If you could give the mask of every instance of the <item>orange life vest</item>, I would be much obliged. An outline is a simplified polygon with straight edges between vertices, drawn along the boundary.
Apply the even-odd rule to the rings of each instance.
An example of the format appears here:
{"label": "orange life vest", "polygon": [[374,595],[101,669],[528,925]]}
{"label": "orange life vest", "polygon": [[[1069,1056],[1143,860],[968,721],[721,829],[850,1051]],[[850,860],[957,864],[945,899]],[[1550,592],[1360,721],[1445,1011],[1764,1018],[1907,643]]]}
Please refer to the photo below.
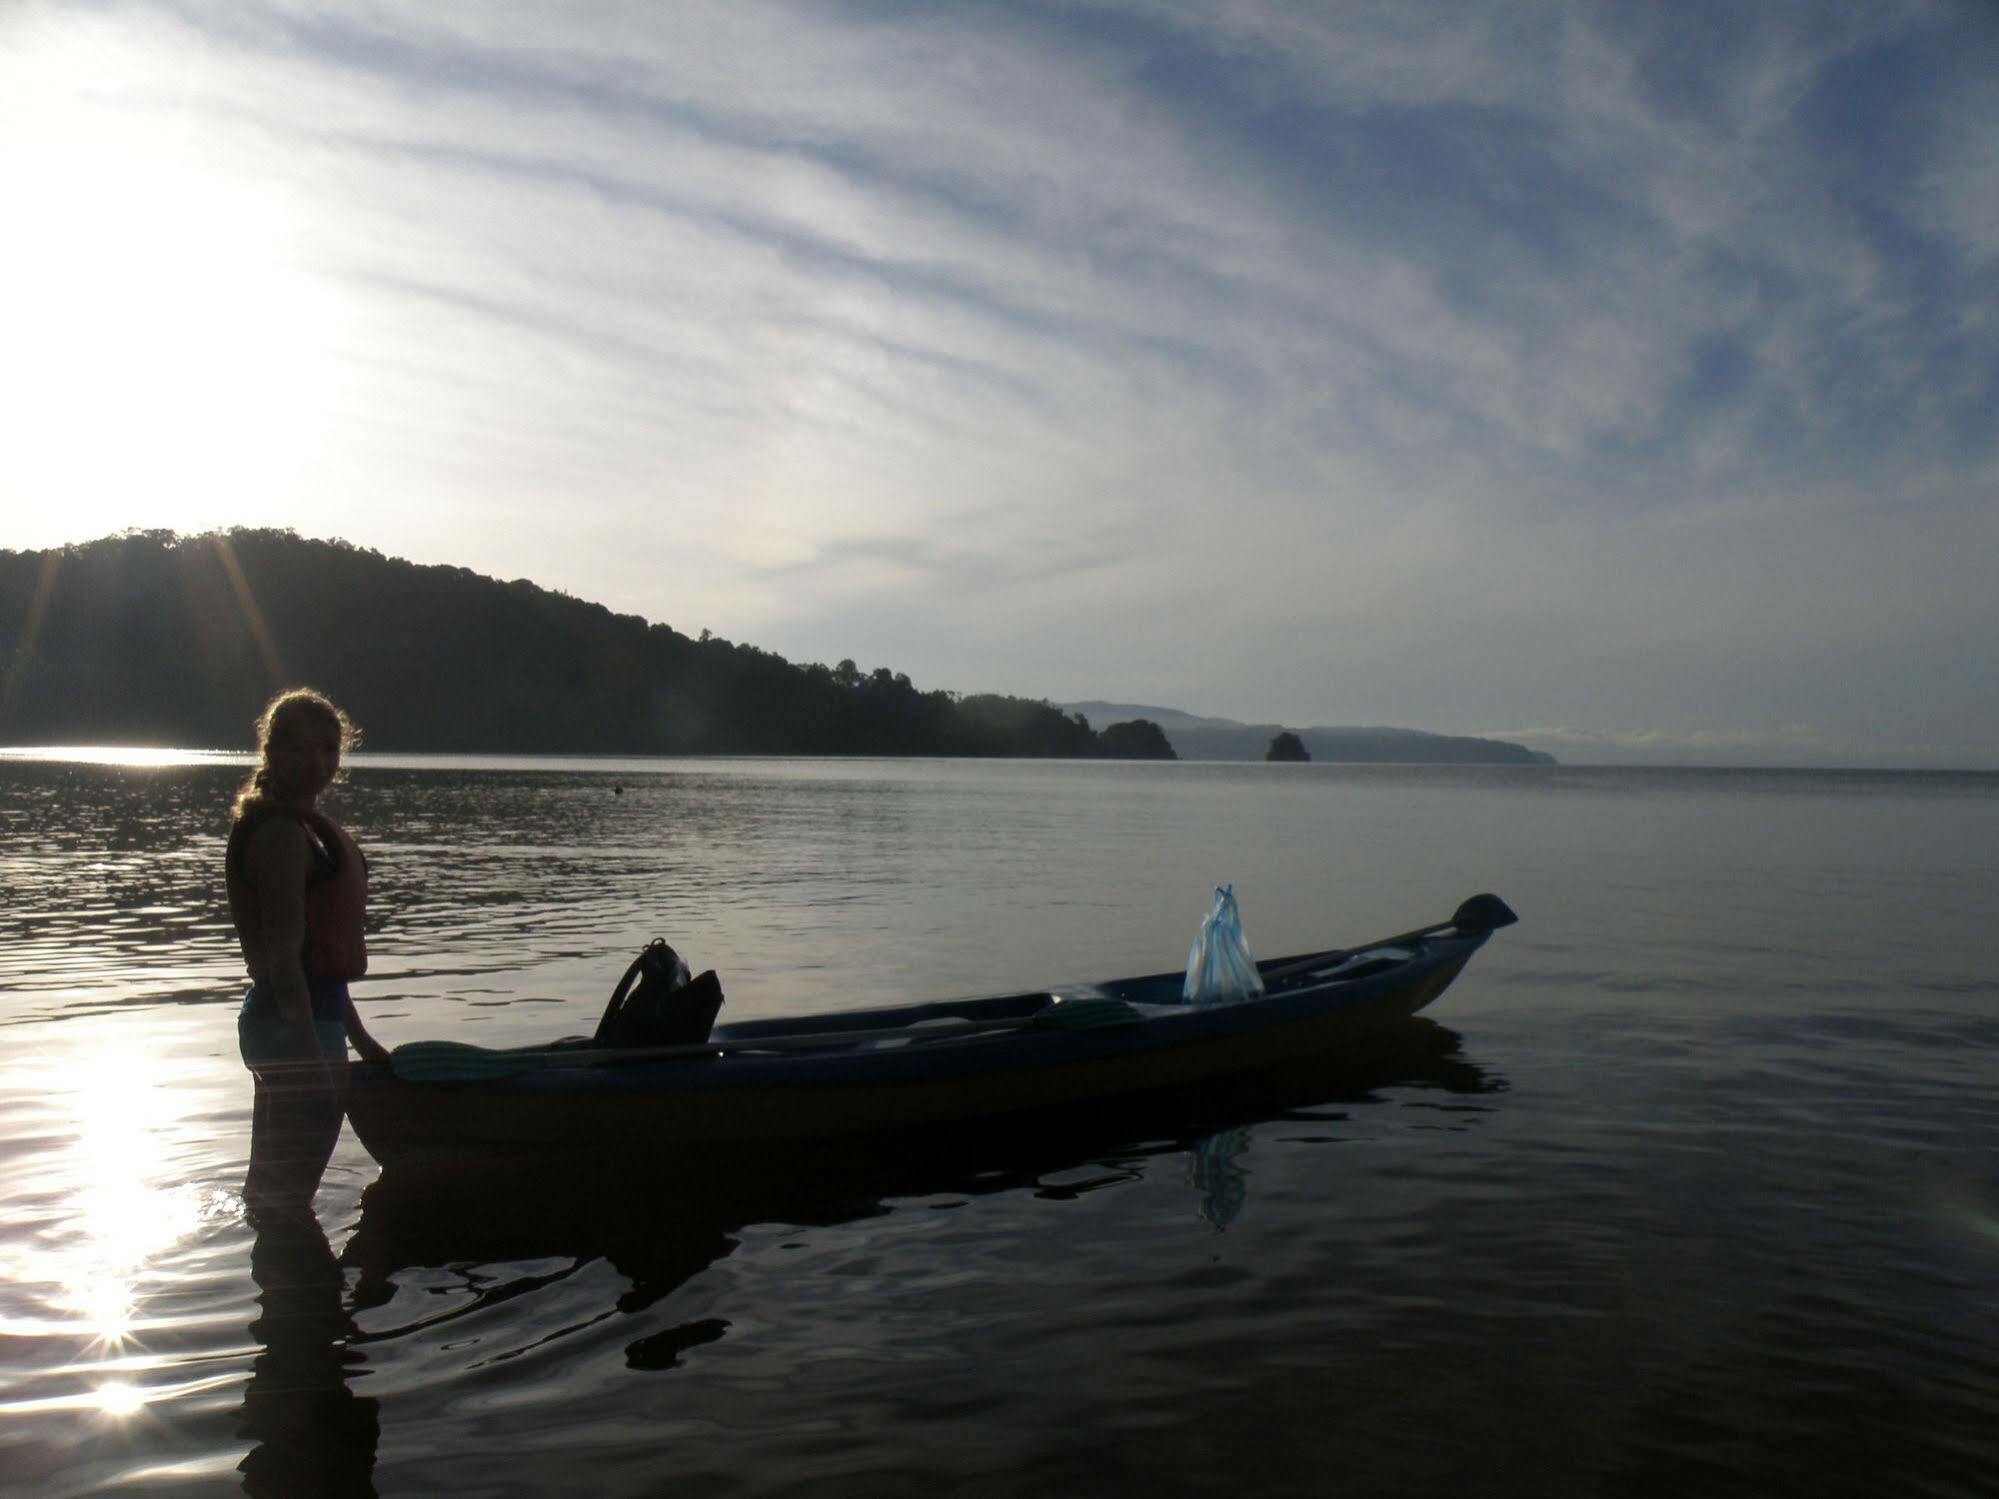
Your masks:
{"label": "orange life vest", "polygon": [[335,860],[329,877],[308,883],[304,897],[308,952],[313,971],[323,978],[349,980],[362,978],[368,969],[364,927],[367,879],[365,858],[347,831],[321,812],[301,814]]}
{"label": "orange life vest", "polygon": [[231,914],[241,932],[253,933],[259,921],[253,889],[242,865],[243,852],[255,828],[271,815],[295,816],[310,829],[318,844],[302,897],[306,933],[302,956],[316,977],[346,981],[363,977],[367,964],[364,924],[366,900],[366,861],[351,836],[332,819],[317,811],[307,812],[267,803],[248,812],[231,832],[225,865]]}

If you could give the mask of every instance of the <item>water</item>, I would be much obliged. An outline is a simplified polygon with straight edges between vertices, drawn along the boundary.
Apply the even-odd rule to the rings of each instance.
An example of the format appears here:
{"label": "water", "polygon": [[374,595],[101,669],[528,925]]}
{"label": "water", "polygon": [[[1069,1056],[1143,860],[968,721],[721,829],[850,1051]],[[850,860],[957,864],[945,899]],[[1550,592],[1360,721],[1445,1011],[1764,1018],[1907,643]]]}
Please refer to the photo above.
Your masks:
{"label": "water", "polygon": [[356,991],[378,1037],[509,1044],[588,1030],[630,952],[660,934],[725,975],[729,1017],[818,1011],[1177,966],[1219,880],[1233,880],[1259,956],[1414,927],[1491,888],[1521,911],[1441,1002],[1411,1055],[1308,1105],[1197,1135],[1078,1142],[965,1172],[623,1197],[551,1185],[432,1200],[394,1190],[347,1136],[317,1201],[324,1236],[255,1235],[240,1216],[250,1087],[233,1052],[238,967],[218,888],[222,827],[240,763],[128,765],[0,757],[0,1481],[20,1493],[899,1494],[1149,1493],[1990,1494],[1999,1460],[1999,776],[1069,764],[363,760],[334,799],[374,861],[373,973]]}

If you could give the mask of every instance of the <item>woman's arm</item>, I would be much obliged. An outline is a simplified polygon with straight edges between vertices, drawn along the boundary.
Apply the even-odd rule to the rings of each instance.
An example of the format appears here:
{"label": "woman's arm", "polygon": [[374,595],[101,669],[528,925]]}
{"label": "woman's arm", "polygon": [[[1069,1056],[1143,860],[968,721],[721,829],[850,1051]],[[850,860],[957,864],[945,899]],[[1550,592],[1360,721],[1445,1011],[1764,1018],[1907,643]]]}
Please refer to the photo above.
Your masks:
{"label": "woman's arm", "polygon": [[371,1063],[388,1063],[389,1051],[367,1032],[350,996],[343,1003],[343,1019],[349,1038],[363,1059]]}
{"label": "woman's arm", "polygon": [[304,891],[312,854],[305,829],[290,816],[271,816],[252,835],[243,855],[245,870],[256,890],[259,924],[258,938],[264,970],[259,976],[270,986],[279,1018],[287,1024],[298,1059],[319,1057],[302,957],[305,936]]}

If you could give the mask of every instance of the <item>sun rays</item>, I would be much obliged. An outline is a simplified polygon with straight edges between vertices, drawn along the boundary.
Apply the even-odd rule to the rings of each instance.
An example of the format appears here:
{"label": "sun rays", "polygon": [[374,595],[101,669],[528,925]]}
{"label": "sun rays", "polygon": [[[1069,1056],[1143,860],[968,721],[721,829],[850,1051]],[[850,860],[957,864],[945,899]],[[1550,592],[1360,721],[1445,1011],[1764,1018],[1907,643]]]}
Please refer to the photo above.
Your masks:
{"label": "sun rays", "polygon": [[[72,650],[78,629],[88,630],[91,602],[98,597],[87,564],[82,572],[68,568],[76,594],[64,599],[61,585],[67,560],[90,549],[51,550],[42,555],[9,652],[5,649],[10,610],[0,603],[0,745],[0,758],[19,756],[151,769],[215,757],[214,753],[145,745],[87,745],[10,747],[10,741],[37,738],[33,724],[52,687],[60,691],[65,641]],[[188,665],[214,679],[247,689],[242,720],[248,724],[254,702],[282,688],[288,680],[278,639],[271,629],[230,534],[219,531],[184,541],[170,533],[144,533],[140,539],[156,541],[174,553],[175,565],[165,569],[166,590],[178,590],[197,639]],[[245,641],[255,657],[229,647],[231,637]],[[228,617],[231,607],[240,618],[240,637],[233,634]]]}
{"label": "sun rays", "polygon": [[231,542],[225,534],[216,537],[217,554],[263,663],[273,690],[282,686],[287,679],[275,639],[268,627]]}
{"label": "sun rays", "polygon": [[0,680],[0,725],[4,725],[25,674],[32,669],[40,628],[52,595],[61,560],[60,553],[50,552],[42,558],[34,591],[28,605],[12,658]]}

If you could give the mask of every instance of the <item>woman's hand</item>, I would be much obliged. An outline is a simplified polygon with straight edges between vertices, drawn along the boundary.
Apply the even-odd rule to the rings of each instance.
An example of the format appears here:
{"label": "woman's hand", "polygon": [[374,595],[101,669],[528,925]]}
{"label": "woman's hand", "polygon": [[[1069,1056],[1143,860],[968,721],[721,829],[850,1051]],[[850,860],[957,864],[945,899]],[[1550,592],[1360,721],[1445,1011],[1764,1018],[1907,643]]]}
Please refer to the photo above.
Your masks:
{"label": "woman's hand", "polygon": [[349,1040],[364,1062],[379,1065],[387,1064],[390,1059],[390,1052],[371,1036],[363,1024],[350,996],[343,1004],[343,1019]]}

